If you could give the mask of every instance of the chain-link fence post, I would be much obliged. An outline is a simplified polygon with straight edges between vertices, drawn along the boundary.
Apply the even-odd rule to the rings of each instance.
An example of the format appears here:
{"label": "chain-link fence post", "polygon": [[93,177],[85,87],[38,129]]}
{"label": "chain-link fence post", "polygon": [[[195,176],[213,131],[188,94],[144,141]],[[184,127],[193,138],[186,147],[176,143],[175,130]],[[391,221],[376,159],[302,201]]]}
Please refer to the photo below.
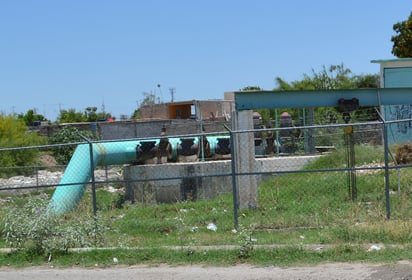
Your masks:
{"label": "chain-link fence post", "polygon": [[237,185],[236,164],[236,151],[234,143],[234,139],[232,131],[225,124],[225,128],[229,131],[230,136],[230,140],[231,160],[232,187],[233,199],[234,219],[234,229],[238,230],[238,219],[239,201],[237,189]]}
{"label": "chain-link fence post", "polygon": [[390,214],[391,216],[390,209],[390,192],[389,171],[389,156],[388,137],[387,128],[387,124],[383,119],[383,135],[384,155],[384,160],[385,180],[385,188],[386,208],[386,216],[389,221],[390,218]]}

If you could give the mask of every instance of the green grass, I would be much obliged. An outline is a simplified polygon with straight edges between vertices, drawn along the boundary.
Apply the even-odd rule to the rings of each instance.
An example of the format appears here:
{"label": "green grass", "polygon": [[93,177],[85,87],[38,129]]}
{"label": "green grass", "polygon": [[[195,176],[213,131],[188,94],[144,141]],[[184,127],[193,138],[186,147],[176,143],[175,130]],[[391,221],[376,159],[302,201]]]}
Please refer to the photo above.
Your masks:
{"label": "green grass", "polygon": [[[344,171],[320,172],[314,170],[345,167],[344,151],[339,150],[321,158],[304,169],[311,172],[279,174],[259,185],[258,209],[246,209],[239,212],[239,230],[234,232],[234,223],[232,194],[222,195],[211,201],[185,202],[172,204],[131,204],[124,201],[122,195],[109,193],[101,189],[97,191],[99,219],[106,227],[103,247],[117,249],[64,253],[53,256],[53,264],[59,266],[75,265],[84,266],[111,266],[113,257],[117,257],[121,264],[146,263],[150,264],[165,263],[179,264],[186,263],[198,263],[225,265],[244,262],[265,265],[285,265],[334,261],[363,261],[390,262],[411,257],[410,248],[412,225],[410,218],[412,214],[410,185],[412,172],[409,168],[401,169],[399,178],[396,170],[390,170],[391,204],[391,220],[386,220],[384,170],[357,175],[357,200],[351,201],[347,184],[347,175]],[[23,251],[6,254],[0,254],[0,265],[14,265],[19,266],[45,264],[47,257]],[[364,145],[355,147],[356,165],[360,166],[383,161],[383,151],[379,148]],[[88,192],[78,210],[67,215],[66,219],[74,219],[86,211],[91,211],[91,196]],[[386,249],[368,253],[366,245],[374,243],[387,244]],[[232,249],[208,250],[200,246],[214,246],[233,245]],[[325,249],[319,251],[306,249],[306,246],[314,244],[324,245]],[[12,197],[20,204],[29,198],[25,195]],[[211,222],[217,226],[217,232],[206,229]],[[4,240],[0,238],[0,247],[7,247]],[[398,193],[398,177],[402,191]],[[276,248],[264,248],[273,245],[281,245]],[[9,204],[5,203],[0,215]]]}
{"label": "green grass", "polygon": [[[412,258],[411,247],[393,248],[388,248],[378,251],[374,251],[370,252],[361,246],[353,245],[339,245],[331,249],[325,250],[307,250],[298,246],[292,246],[274,249],[256,249],[252,251],[247,259],[240,259],[236,250],[199,250],[189,254],[184,250],[175,250],[154,248],[152,249],[123,249],[101,250],[93,250],[85,252],[74,252],[64,253],[53,256],[50,265],[57,267],[114,267],[118,265],[126,265],[145,264],[150,265],[169,264],[174,265],[195,264],[193,263],[218,266],[225,266],[246,263],[262,266],[268,266],[272,265],[279,266],[306,265],[330,262],[357,262],[380,263],[393,263],[403,260],[408,260]],[[0,262],[1,266],[16,267],[37,266],[47,264],[48,258],[43,256],[35,255],[31,255],[26,252],[16,252],[14,253],[6,253],[0,254]],[[118,259],[118,264],[113,262],[114,257]]]}

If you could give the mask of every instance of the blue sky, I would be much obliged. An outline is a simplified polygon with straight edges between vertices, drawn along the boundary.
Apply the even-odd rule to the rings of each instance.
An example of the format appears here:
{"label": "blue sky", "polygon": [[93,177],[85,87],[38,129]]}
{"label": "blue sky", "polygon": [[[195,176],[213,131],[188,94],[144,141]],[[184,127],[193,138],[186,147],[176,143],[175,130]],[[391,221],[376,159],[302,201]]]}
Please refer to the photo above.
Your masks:
{"label": "blue sky", "polygon": [[268,90],[275,88],[274,77],[280,77],[287,81],[300,80],[305,73],[310,74],[312,70],[321,70],[322,66],[342,63],[355,74],[374,74],[379,72],[379,65],[369,62],[375,59],[391,59],[393,24],[407,19],[412,9],[410,0],[387,1],[365,0],[348,0],[342,1],[320,0],[316,1],[298,0],[279,1],[275,0],[212,0],[204,1],[182,0],[153,0],[149,1],[129,0],[0,0],[0,113],[24,113],[31,108],[54,121],[60,109],[74,109],[81,111],[90,106],[95,106],[118,117],[122,114],[130,115],[143,99],[143,92],[155,93],[160,101],[167,102],[171,100],[170,88],[175,88],[174,101],[223,99],[223,93],[255,85]]}

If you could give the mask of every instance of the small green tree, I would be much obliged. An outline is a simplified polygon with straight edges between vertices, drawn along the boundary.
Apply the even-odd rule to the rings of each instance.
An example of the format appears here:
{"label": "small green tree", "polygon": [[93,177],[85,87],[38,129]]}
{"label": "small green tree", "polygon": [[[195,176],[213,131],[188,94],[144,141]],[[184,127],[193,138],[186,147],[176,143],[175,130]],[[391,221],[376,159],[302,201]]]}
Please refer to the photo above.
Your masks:
{"label": "small green tree", "polygon": [[85,108],[84,112],[79,112],[72,108],[68,110],[61,110],[60,113],[57,118],[57,123],[68,123],[89,122],[94,122],[102,120],[106,120],[113,117],[110,113],[102,112],[98,112],[97,107],[89,107]]}
{"label": "small green tree", "polygon": [[60,123],[70,123],[83,122],[87,121],[83,113],[82,112],[78,112],[73,108],[72,108],[68,110],[61,110],[57,118],[57,122]]}
{"label": "small green tree", "polygon": [[67,126],[57,131],[53,136],[49,138],[49,144],[68,144],[61,146],[55,147],[53,150],[53,154],[55,158],[58,163],[63,165],[67,164],[70,160],[74,152],[76,145],[69,145],[72,143],[84,142],[84,139],[80,135],[80,134],[87,138],[91,140],[95,139],[91,132],[87,131],[81,131],[74,127]]}
{"label": "small green tree", "polygon": [[396,35],[392,36],[391,40],[393,43],[392,52],[396,57],[403,58],[412,57],[412,11],[408,19],[404,21],[399,22],[393,25],[393,29],[396,33]]}
{"label": "small green tree", "polygon": [[141,109],[139,108],[137,109],[135,109],[131,116],[131,119],[141,119]]}
{"label": "small green tree", "polygon": [[29,126],[33,126],[36,121],[47,121],[47,119],[42,115],[37,113],[35,109],[30,109],[24,114],[19,114],[18,117],[19,119],[23,119],[26,125]]}
{"label": "small green tree", "polygon": [[[24,121],[24,120],[13,117],[0,114],[0,148],[10,148],[36,146],[43,144],[46,142],[45,138],[41,137],[36,133],[30,133]],[[5,167],[20,167],[32,165],[35,165],[37,160],[39,151],[36,149],[18,149],[7,151],[8,150],[0,151],[0,166]],[[26,172],[24,169],[2,169],[0,172],[0,176],[7,176],[7,177]]]}

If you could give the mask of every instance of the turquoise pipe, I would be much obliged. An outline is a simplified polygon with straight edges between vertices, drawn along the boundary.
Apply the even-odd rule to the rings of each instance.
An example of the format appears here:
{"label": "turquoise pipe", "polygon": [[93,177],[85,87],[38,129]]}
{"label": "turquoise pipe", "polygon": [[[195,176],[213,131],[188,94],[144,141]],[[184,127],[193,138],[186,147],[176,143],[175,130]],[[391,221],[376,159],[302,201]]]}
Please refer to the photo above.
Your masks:
{"label": "turquoise pipe", "polygon": [[173,162],[177,161],[178,155],[178,148],[181,142],[180,138],[170,138],[168,139],[170,146],[171,144],[171,152],[169,156],[168,154],[168,160],[175,161]]}
{"label": "turquoise pipe", "polygon": [[[78,145],[66,169],[60,182],[53,195],[49,204],[49,209],[57,214],[63,214],[72,210],[76,207],[83,195],[90,180],[92,170],[99,165],[111,165],[131,163],[136,160],[136,149],[137,145],[141,145],[145,140],[139,141],[125,141],[119,142],[97,143],[92,144],[93,149],[92,153],[94,166],[91,166],[90,144],[82,144]],[[171,153],[172,159],[176,160],[179,146],[181,142],[181,138],[168,138],[171,148]],[[227,136],[219,137],[207,137],[213,148],[213,154],[219,138],[227,138]],[[146,140],[153,141],[158,145],[161,139],[156,140]],[[195,144],[199,139],[195,138]]]}
{"label": "turquoise pipe", "polygon": [[222,135],[223,136],[208,136],[207,139],[209,143],[210,149],[210,155],[215,155],[216,153],[217,148],[219,140],[220,139],[230,139],[230,136],[226,136]]}
{"label": "turquoise pipe", "polygon": [[[207,156],[212,156],[216,154],[215,152],[218,145],[219,138],[220,139],[230,139],[230,136],[223,135],[221,136],[207,136],[207,139],[209,143],[210,147],[210,154]],[[179,145],[181,145],[181,138],[169,138],[169,144],[170,142],[172,148],[172,152],[169,158],[169,160],[173,161],[177,161],[178,159],[178,153]],[[193,137],[194,139],[194,144],[199,144],[199,137]]]}
{"label": "turquoise pipe", "polygon": [[[224,135],[220,135],[222,136],[207,136],[207,140],[209,144],[210,149],[210,153],[206,156],[212,156],[216,154],[216,149],[217,151],[219,139],[230,139],[230,136]],[[169,160],[173,161],[177,161],[178,159],[178,152],[179,146],[181,143],[181,138],[171,138],[170,137],[169,142],[170,143],[172,148],[172,152],[170,157]],[[194,137],[194,144],[198,144],[199,143],[199,139],[198,137]]]}
{"label": "turquoise pipe", "polygon": [[131,162],[136,159],[136,146],[143,141],[129,141],[127,142],[121,142],[99,143],[92,144],[93,148],[93,161],[95,166],[91,167],[90,148],[90,144],[82,144],[78,145],[66,169],[60,182],[53,195],[49,204],[49,209],[57,214],[63,214],[74,209],[82,197],[91,176],[91,171],[98,165],[106,165],[123,164]]}

